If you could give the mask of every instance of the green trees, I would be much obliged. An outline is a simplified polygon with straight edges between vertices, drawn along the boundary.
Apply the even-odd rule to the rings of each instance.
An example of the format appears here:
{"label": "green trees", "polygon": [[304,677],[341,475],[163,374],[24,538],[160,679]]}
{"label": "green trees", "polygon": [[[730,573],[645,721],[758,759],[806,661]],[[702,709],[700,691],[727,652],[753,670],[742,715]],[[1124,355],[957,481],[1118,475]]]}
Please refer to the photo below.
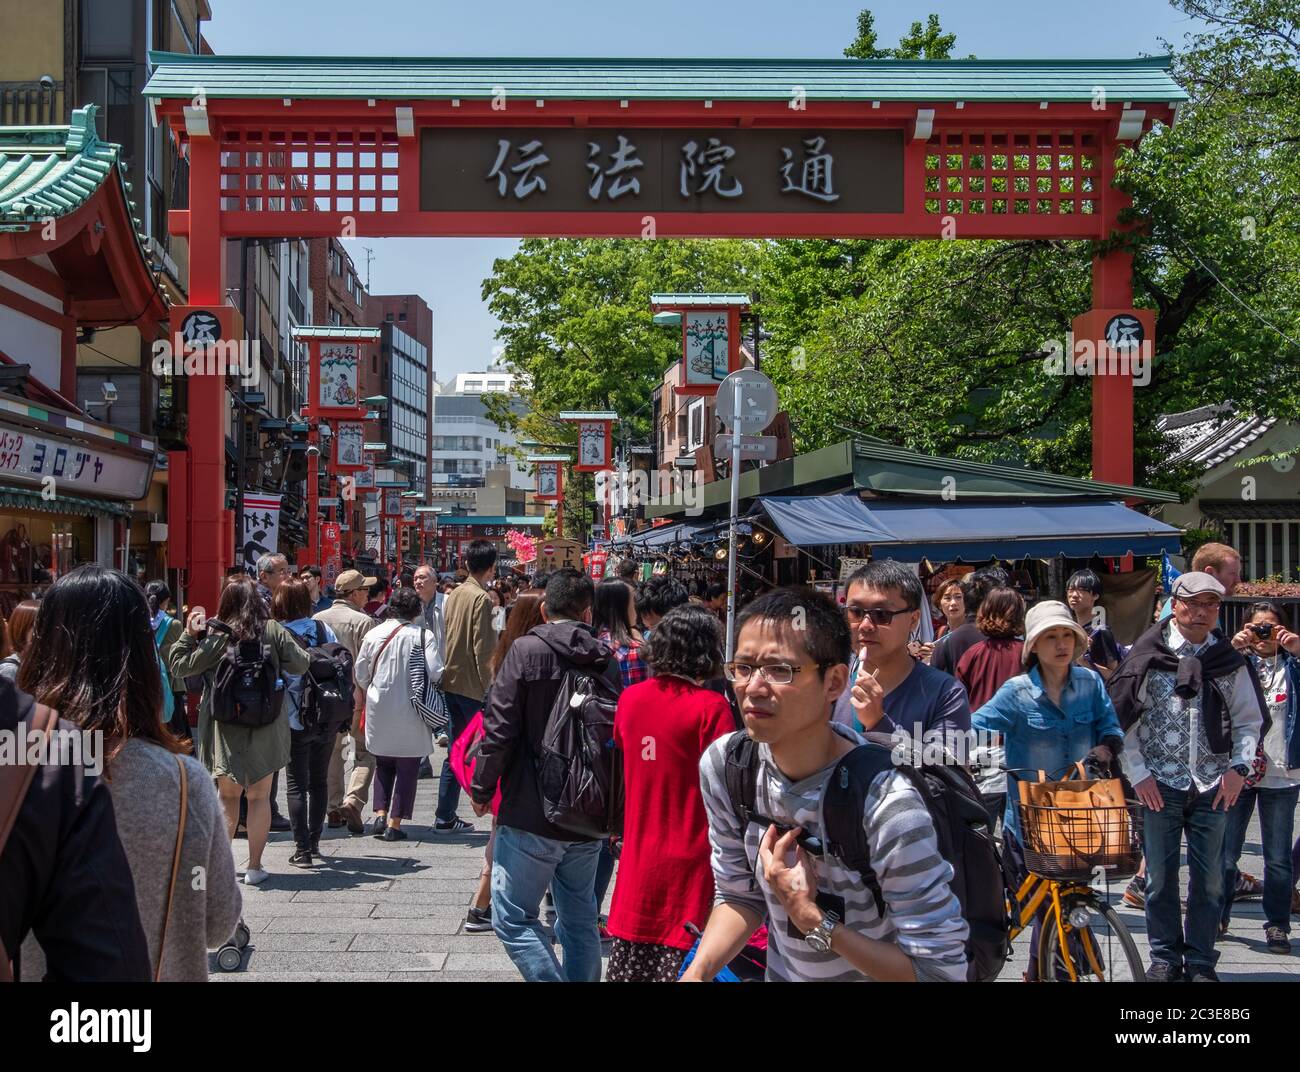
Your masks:
{"label": "green trees", "polygon": [[[546,442],[569,442],[573,429],[551,419],[561,408],[611,408],[630,420],[633,435],[647,434],[651,393],[678,352],[678,336],[652,326],[648,295],[657,290],[756,290],[764,329],[763,368],[774,378],[802,451],[844,438],[846,427],[920,450],[1023,463],[1084,476],[1091,470],[1091,383],[1086,378],[1043,373],[1046,340],[1064,340],[1072,318],[1089,308],[1092,243],[1049,241],[530,241],[496,267],[482,293],[501,323],[506,363],[529,379],[524,433]],[[1136,480],[1159,487],[1183,489],[1190,474],[1171,471],[1153,423],[1158,414],[1220,401],[1283,419],[1300,419],[1300,38],[1300,0],[1175,0],[1175,6],[1209,28],[1173,50],[1176,75],[1191,97],[1174,127],[1155,130],[1120,158],[1118,182],[1133,195],[1133,231],[1122,238],[1134,250],[1135,302],[1157,310],[1156,365],[1151,385],[1136,388]],[[914,26],[895,49],[879,49],[871,11],[863,11],[849,57],[947,59],[956,43],[934,16]]]}

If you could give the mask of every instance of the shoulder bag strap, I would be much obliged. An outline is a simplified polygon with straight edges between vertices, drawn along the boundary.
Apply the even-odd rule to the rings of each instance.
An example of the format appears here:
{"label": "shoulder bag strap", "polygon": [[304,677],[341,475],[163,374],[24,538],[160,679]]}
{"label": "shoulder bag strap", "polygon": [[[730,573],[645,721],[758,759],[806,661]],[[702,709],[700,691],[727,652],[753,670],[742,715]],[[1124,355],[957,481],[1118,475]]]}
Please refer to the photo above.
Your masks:
{"label": "shoulder bag strap", "polygon": [[178,753],[175,757],[179,773],[179,815],[177,832],[173,855],[170,880],[159,945],[158,963],[154,982],[160,981],[168,927],[174,896],[187,817],[188,803],[188,785],[187,770],[181,756]]}
{"label": "shoulder bag strap", "polygon": [[[0,767],[0,854],[1,856],[36,772],[37,764],[6,764]],[[47,736],[56,723],[57,715],[50,707],[35,703],[29,723],[18,722],[19,727],[27,726],[29,732],[35,731]],[[0,982],[14,981],[14,975],[9,952],[0,943]]]}

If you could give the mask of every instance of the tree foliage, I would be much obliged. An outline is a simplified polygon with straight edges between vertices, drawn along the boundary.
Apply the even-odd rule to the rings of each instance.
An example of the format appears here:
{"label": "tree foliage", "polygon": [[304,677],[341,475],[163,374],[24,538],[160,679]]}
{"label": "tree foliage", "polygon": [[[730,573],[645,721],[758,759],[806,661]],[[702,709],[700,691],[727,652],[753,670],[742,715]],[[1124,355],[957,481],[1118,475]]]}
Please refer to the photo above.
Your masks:
{"label": "tree foliage", "polygon": [[[842,439],[847,428],[920,449],[1088,475],[1091,455],[1091,381],[1043,373],[1044,343],[1064,340],[1072,318],[1091,306],[1092,243],[1053,241],[533,241],[496,266],[482,293],[502,325],[506,364],[528,379],[526,431],[542,441],[569,442],[573,430],[552,420],[561,408],[614,408],[643,436],[648,429],[651,393],[680,349],[677,335],[652,326],[648,297],[656,290],[755,290],[767,339],[762,359],[792,417],[799,450]],[[1191,474],[1171,471],[1154,421],[1159,414],[1227,401],[1244,410],[1285,419],[1300,418],[1300,73],[1300,0],[1174,0],[1175,6],[1208,27],[1174,49],[1175,74],[1191,96],[1173,128],[1158,127],[1119,157],[1117,181],[1134,199],[1124,233],[1106,241],[1124,243],[1134,254],[1135,301],[1157,312],[1155,373],[1149,386],[1135,388],[1137,481],[1183,491]],[[946,59],[956,43],[933,16],[915,24],[896,49],[879,49],[871,11],[863,11],[849,57]]]}

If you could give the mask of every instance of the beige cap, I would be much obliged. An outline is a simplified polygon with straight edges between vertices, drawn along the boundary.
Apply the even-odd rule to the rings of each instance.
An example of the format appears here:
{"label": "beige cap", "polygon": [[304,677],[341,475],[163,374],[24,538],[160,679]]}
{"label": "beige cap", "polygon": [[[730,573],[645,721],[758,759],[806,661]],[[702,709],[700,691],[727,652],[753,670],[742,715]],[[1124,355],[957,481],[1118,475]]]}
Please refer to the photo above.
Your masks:
{"label": "beige cap", "polygon": [[358,571],[354,569],[343,571],[337,578],[334,585],[335,592],[341,595],[347,594],[362,588],[369,588],[377,583],[377,577],[365,577]]}

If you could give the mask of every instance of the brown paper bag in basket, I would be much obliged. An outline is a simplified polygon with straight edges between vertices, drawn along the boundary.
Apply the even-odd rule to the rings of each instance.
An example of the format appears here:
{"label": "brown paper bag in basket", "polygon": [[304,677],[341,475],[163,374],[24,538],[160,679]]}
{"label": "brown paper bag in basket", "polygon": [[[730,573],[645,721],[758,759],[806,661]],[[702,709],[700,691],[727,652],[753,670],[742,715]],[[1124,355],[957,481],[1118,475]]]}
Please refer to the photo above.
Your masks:
{"label": "brown paper bag in basket", "polygon": [[1024,831],[1027,837],[1036,842],[1035,851],[1062,856],[1094,857],[1121,855],[1130,850],[1130,835],[1122,782],[1119,778],[1091,779],[1085,778],[1082,762],[1075,767],[1079,777],[1049,782],[1044,771],[1039,771],[1039,782],[1032,782],[1022,779],[1018,782],[1021,803],[1036,809],[1032,831]]}

